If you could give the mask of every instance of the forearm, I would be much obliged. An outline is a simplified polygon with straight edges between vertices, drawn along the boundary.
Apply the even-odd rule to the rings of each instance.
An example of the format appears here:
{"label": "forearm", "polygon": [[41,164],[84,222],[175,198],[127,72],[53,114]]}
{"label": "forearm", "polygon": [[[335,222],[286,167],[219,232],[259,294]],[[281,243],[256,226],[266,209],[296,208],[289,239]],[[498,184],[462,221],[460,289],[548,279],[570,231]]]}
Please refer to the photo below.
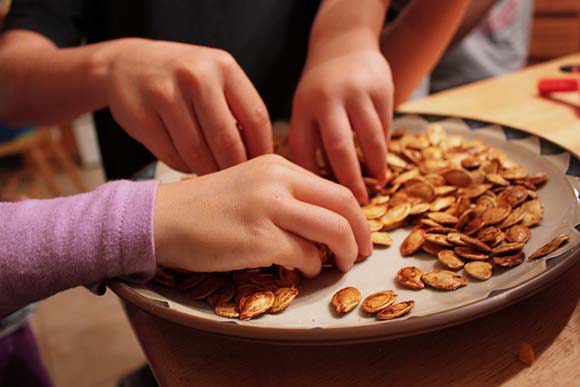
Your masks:
{"label": "forearm", "polygon": [[477,26],[488,13],[498,0],[480,0],[476,1],[470,1],[470,5],[465,13],[464,17],[452,39],[450,46],[453,46],[458,43]]}
{"label": "forearm", "polygon": [[383,35],[381,39],[381,49],[391,67],[395,89],[395,106],[405,101],[419,84],[425,75],[431,72],[448,46],[450,41],[458,27],[469,4],[469,0],[449,0],[442,2],[437,2],[430,0],[415,0],[410,3],[393,23],[383,31]]}
{"label": "forearm", "polygon": [[105,279],[120,276],[135,276],[146,279],[152,275],[155,267],[152,220],[156,182],[138,183],[121,181],[107,184],[92,192],[71,197],[46,200],[31,200],[15,203],[0,203],[0,317],[9,313],[31,302],[37,301],[68,288],[97,283]]}
{"label": "forearm", "polygon": [[37,125],[57,123],[73,118],[83,113],[95,110],[106,106],[106,94],[104,78],[107,70],[105,49],[108,43],[65,49],[59,49],[49,40],[34,32],[17,30],[4,33],[0,40],[0,122],[9,125]]}
{"label": "forearm", "polygon": [[321,4],[315,19],[310,36],[307,62],[315,61],[328,54],[337,54],[352,49],[359,49],[363,50],[369,48],[378,49],[379,36],[382,29],[389,0],[365,0],[353,6],[353,2],[349,0],[325,0]]}

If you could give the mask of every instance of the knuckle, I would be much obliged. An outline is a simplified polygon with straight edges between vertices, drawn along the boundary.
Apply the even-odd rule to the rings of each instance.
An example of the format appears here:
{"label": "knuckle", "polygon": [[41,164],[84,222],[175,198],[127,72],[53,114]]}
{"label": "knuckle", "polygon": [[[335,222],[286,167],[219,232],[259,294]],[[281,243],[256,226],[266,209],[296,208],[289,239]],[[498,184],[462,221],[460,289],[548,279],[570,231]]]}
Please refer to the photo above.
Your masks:
{"label": "knuckle", "polygon": [[225,70],[230,69],[236,66],[237,63],[234,57],[228,52],[224,50],[219,49],[215,49],[214,52],[214,58],[217,64],[220,68]]}
{"label": "knuckle", "polygon": [[331,99],[337,95],[338,93],[337,87],[333,85],[332,85],[323,84],[313,88],[312,93],[312,100],[316,100],[327,101]]}
{"label": "knuckle", "polygon": [[341,203],[344,203],[345,206],[356,205],[358,208],[357,202],[351,190],[348,188],[344,186],[340,185],[338,185],[337,195]]}
{"label": "knuckle", "polygon": [[[368,138],[365,145],[366,151],[369,155],[374,156],[380,156],[376,158],[385,159],[381,156],[386,153],[386,145],[384,137],[374,136],[370,136],[372,137]],[[382,127],[379,133],[383,133]]]}
{"label": "knuckle", "polygon": [[154,82],[149,85],[147,89],[147,93],[152,102],[155,106],[168,107],[172,102],[173,98],[171,88],[170,86],[161,82]]}
{"label": "knuckle", "polygon": [[355,100],[359,100],[366,95],[368,87],[367,86],[368,82],[367,78],[360,75],[355,75],[353,79],[343,84],[344,94]]}
{"label": "knuckle", "polygon": [[341,216],[336,216],[333,222],[333,226],[331,229],[337,237],[341,238],[341,240],[345,240],[342,238],[348,238],[352,232],[350,226],[350,225],[346,219]]}
{"label": "knuckle", "polygon": [[342,159],[348,157],[350,149],[352,146],[348,140],[342,136],[331,136],[328,141],[325,147],[330,154],[334,155],[338,158]]}
{"label": "knuckle", "polygon": [[[270,209],[279,209],[286,195],[282,189],[278,185],[274,184],[266,184],[261,195],[259,195],[263,198],[259,201],[264,204]],[[273,220],[276,220],[278,216],[277,210],[274,210],[271,215],[273,218]]]}
{"label": "knuckle", "polygon": [[270,164],[265,166],[265,170],[263,175],[272,181],[277,181],[275,182],[283,181],[287,178],[288,174],[288,169],[283,163],[275,162],[277,163]]}
{"label": "knuckle", "polygon": [[195,92],[199,92],[204,90],[208,81],[211,77],[211,69],[205,64],[198,63],[194,66],[189,64],[181,64],[176,71],[176,76],[178,80],[184,87],[192,89]]}
{"label": "knuckle", "polygon": [[260,160],[269,165],[279,164],[284,165],[289,162],[281,156],[277,154],[266,154],[260,156],[255,159]]}
{"label": "knuckle", "polygon": [[251,127],[256,128],[260,128],[265,127],[270,125],[270,120],[269,115],[267,110],[264,106],[260,105],[251,111],[248,118],[248,122]]}

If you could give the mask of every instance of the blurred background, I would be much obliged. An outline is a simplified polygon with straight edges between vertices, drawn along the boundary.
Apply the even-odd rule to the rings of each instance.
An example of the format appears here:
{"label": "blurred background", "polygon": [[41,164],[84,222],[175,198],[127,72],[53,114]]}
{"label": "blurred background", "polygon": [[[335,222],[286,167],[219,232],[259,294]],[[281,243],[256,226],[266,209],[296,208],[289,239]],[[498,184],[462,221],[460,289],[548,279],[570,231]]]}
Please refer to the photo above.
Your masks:
{"label": "blurred background", "polygon": [[[115,386],[120,377],[144,363],[145,359],[135,339],[117,298],[109,292],[104,297],[96,297],[83,288],[78,288],[57,295],[39,303],[32,322],[46,364],[56,386],[81,386],[96,387]],[[91,116],[85,115],[72,122],[64,122],[56,126],[33,128],[7,128],[0,125],[0,196],[7,199],[23,197],[44,198],[74,194],[93,189],[104,182],[97,141]],[[580,0],[535,0],[531,28],[528,32],[529,50],[526,56],[528,65],[580,51]],[[0,22],[9,9],[10,1],[1,1]],[[502,1],[507,6],[514,2]]]}

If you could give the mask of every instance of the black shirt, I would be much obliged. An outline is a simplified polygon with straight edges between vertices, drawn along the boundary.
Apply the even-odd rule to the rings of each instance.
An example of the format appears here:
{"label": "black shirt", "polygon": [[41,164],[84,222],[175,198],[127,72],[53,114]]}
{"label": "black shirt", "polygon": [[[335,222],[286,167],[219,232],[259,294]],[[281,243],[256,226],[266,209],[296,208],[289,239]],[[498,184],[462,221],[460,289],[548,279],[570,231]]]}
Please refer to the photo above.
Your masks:
{"label": "black shirt", "polygon": [[[94,43],[124,37],[139,37],[188,43],[224,49],[233,55],[252,81],[266,104],[272,119],[289,118],[292,96],[305,59],[309,32],[319,1],[305,0],[34,0],[14,0],[3,29],[27,29],[40,33],[53,41],[60,47],[78,46],[81,42]],[[146,149],[126,134],[115,122],[107,108],[94,114],[104,167],[108,179],[127,178],[155,158]]]}

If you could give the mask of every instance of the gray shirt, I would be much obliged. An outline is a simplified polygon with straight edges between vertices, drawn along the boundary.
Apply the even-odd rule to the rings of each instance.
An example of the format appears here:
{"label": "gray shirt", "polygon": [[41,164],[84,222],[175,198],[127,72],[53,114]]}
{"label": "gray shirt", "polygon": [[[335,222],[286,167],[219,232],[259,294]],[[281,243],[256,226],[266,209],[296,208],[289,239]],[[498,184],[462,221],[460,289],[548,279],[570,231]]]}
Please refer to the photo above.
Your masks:
{"label": "gray shirt", "polygon": [[[422,83],[414,93],[412,98],[421,97],[425,95],[479,80],[500,75],[520,69],[525,65],[528,56],[530,29],[533,13],[533,0],[499,0],[476,27],[458,43],[446,52],[431,74]],[[394,0],[391,6],[395,12],[400,10],[410,1],[406,0]]]}

